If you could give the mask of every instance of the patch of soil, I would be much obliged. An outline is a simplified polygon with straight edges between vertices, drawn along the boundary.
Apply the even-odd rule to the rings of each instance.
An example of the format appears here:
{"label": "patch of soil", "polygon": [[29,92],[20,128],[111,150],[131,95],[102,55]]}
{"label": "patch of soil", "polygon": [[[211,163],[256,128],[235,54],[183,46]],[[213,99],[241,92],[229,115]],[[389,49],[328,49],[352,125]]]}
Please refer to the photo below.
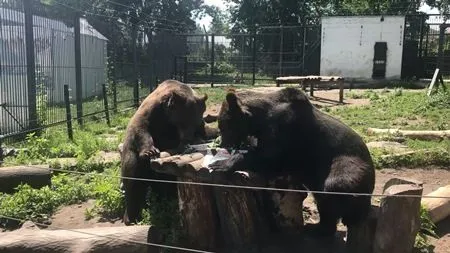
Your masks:
{"label": "patch of soil", "polygon": [[77,229],[84,228],[103,227],[107,227],[124,226],[124,223],[122,223],[121,219],[107,220],[103,218],[97,217],[87,220],[85,214],[86,210],[93,208],[96,201],[92,200],[79,204],[76,204],[62,207],[55,213],[51,219],[51,224],[46,228],[51,230],[66,229]]}

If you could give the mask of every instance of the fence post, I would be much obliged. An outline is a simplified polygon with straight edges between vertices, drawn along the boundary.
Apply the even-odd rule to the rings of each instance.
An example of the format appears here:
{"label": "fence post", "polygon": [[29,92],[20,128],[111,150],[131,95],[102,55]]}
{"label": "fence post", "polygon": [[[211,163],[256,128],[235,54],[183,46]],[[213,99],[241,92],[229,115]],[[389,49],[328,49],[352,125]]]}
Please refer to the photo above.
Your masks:
{"label": "fence post", "polygon": [[104,104],[105,116],[107,121],[107,125],[110,127],[111,126],[110,122],[110,118],[108,102],[107,91],[106,84],[103,83],[102,86],[103,96]]}
{"label": "fence post", "polygon": [[73,136],[72,119],[70,103],[69,87],[66,83],[66,85],[64,85],[64,97],[66,113],[67,129],[68,136],[70,140],[73,140]]}
{"label": "fence post", "polygon": [[444,47],[445,35],[445,31],[448,26],[447,24],[442,24],[441,23],[440,28],[439,38],[438,51],[437,68],[442,69],[443,51]]}
{"label": "fence post", "polygon": [[83,119],[82,96],[82,83],[81,60],[81,44],[80,23],[80,19],[78,13],[75,17],[74,22],[74,31],[75,59],[75,67],[76,89],[76,93],[77,115],[77,120],[79,125],[83,125]]}
{"label": "fence post", "polygon": [[27,69],[27,79],[28,107],[29,129],[36,129],[38,125],[36,94],[35,62],[34,42],[33,25],[33,0],[25,0],[23,1],[25,20],[25,33]]}
{"label": "fence post", "polygon": [[256,77],[256,55],[257,51],[256,48],[256,32],[255,30],[253,34],[252,47],[252,85],[255,85]]}
{"label": "fence post", "polygon": [[116,52],[116,41],[114,38],[112,44],[113,48],[112,53],[112,65],[113,63],[112,70],[112,82],[113,102],[114,113],[116,113],[118,112],[117,103],[117,88],[116,83],[117,85],[116,74],[116,70],[117,66],[116,61],[117,57]]}
{"label": "fence post", "polygon": [[282,76],[283,58],[283,36],[284,32],[283,31],[283,27],[281,24],[280,29],[280,44],[279,61],[279,76]]}
{"label": "fence post", "polygon": [[307,30],[306,25],[303,30],[303,37],[302,54],[302,75],[305,75],[305,58],[306,42],[306,38]]}
{"label": "fence post", "polygon": [[187,56],[184,56],[184,68],[183,72],[184,70],[183,77],[183,82],[186,83],[188,82],[188,60]]}
{"label": "fence post", "polygon": [[178,74],[177,65],[177,61],[178,57],[176,56],[174,56],[174,60],[173,71],[173,79],[178,80]]}
{"label": "fence post", "polygon": [[134,84],[133,86],[134,102],[134,106],[137,108],[139,105],[139,88],[138,71],[137,52],[137,26],[136,21],[133,22],[132,31],[132,42],[133,52],[133,65],[134,69],[133,74],[133,80]]}
{"label": "fence post", "polygon": [[215,48],[215,36],[213,33],[211,36],[211,87],[214,87],[214,74],[215,54],[214,50]]}
{"label": "fence post", "polygon": [[0,165],[1,165],[4,159],[4,155],[3,146],[2,148],[3,144],[3,136],[0,131]]}

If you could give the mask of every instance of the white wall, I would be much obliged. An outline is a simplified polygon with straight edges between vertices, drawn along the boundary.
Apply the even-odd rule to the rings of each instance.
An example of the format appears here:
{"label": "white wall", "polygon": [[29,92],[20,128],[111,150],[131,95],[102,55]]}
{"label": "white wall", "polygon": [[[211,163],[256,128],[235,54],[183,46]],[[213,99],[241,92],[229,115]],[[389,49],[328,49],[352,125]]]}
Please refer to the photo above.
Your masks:
{"label": "white wall", "polygon": [[386,79],[399,79],[401,75],[402,56],[403,48],[403,34],[405,19],[403,16],[384,16],[384,21],[381,21],[381,16],[359,16],[355,17],[326,17],[322,18],[322,33],[320,71],[320,75],[339,75],[348,78],[372,79],[374,48],[375,42],[387,42]]}

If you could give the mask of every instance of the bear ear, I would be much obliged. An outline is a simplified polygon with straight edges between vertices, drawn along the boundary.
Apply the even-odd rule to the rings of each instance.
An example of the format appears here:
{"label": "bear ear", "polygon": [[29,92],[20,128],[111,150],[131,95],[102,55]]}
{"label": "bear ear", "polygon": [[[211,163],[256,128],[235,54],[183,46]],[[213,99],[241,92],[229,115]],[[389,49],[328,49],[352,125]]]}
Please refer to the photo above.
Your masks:
{"label": "bear ear", "polygon": [[207,93],[206,95],[205,93],[203,96],[199,98],[200,101],[205,102],[207,101],[208,97]]}
{"label": "bear ear", "polygon": [[179,103],[181,98],[178,94],[174,93],[171,93],[168,97],[166,102],[166,106],[169,108],[173,108],[175,105]]}
{"label": "bear ear", "polygon": [[226,104],[230,111],[238,112],[246,114],[250,114],[250,112],[248,111],[246,106],[242,105],[241,101],[235,93],[231,92],[226,95]]}
{"label": "bear ear", "polygon": [[227,103],[229,107],[235,109],[233,108],[238,108],[239,106],[239,102],[237,97],[235,93],[233,92],[229,92],[228,94],[227,92],[226,99]]}

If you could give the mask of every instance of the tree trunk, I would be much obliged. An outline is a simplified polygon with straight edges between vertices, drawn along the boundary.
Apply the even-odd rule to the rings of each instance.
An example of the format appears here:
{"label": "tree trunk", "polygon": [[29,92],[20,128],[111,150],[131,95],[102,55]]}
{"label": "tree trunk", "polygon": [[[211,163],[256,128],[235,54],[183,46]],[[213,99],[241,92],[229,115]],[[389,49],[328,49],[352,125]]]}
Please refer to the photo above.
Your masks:
{"label": "tree trunk", "polygon": [[160,234],[154,227],[146,226],[123,226],[119,227],[101,227],[85,229],[63,230],[50,230],[28,229],[26,228],[11,232],[0,233],[0,252],[7,253],[63,253],[79,253],[83,252],[96,253],[117,253],[128,252],[132,253],[137,252],[141,253],[160,252],[161,248],[156,246],[150,246],[143,244],[135,243],[137,242],[162,244],[162,238]]}
{"label": "tree trunk", "polygon": [[[218,213],[220,218],[221,230],[224,242],[228,249],[251,250],[255,250],[259,251],[267,236],[270,229],[270,225],[268,221],[269,215],[264,205],[264,196],[262,190],[257,190],[219,187],[215,187],[214,190]],[[245,172],[235,172],[229,181],[229,185],[263,186],[259,178],[253,174]]]}
{"label": "tree trunk", "polygon": [[446,139],[450,138],[450,130],[434,131],[423,131],[411,130],[389,129],[368,128],[366,132],[370,135],[385,134],[390,134],[401,135],[405,137],[407,137],[411,139],[428,140],[439,140]]}
{"label": "tree trunk", "polygon": [[394,252],[399,253],[411,253],[413,248],[416,236],[420,228],[420,198],[414,197],[397,197],[395,196],[408,195],[422,195],[423,188],[421,186],[414,184],[402,184],[400,185],[393,185],[387,188],[384,193],[391,196],[384,197],[381,201],[377,225],[375,234],[374,247],[374,253],[390,253]]}
{"label": "tree trunk", "polygon": [[436,223],[444,219],[450,215],[450,185],[446,185],[448,186],[441,187],[439,188],[435,191],[425,196],[436,196],[449,197],[445,199],[443,198],[424,198],[422,199],[422,203],[429,213],[431,220],[435,223]]}
{"label": "tree trunk", "polygon": [[16,187],[22,183],[27,184],[34,188],[40,188],[51,184],[51,171],[48,167],[46,168],[42,166],[24,166],[4,167],[0,167],[0,192],[8,193],[12,193]]}

